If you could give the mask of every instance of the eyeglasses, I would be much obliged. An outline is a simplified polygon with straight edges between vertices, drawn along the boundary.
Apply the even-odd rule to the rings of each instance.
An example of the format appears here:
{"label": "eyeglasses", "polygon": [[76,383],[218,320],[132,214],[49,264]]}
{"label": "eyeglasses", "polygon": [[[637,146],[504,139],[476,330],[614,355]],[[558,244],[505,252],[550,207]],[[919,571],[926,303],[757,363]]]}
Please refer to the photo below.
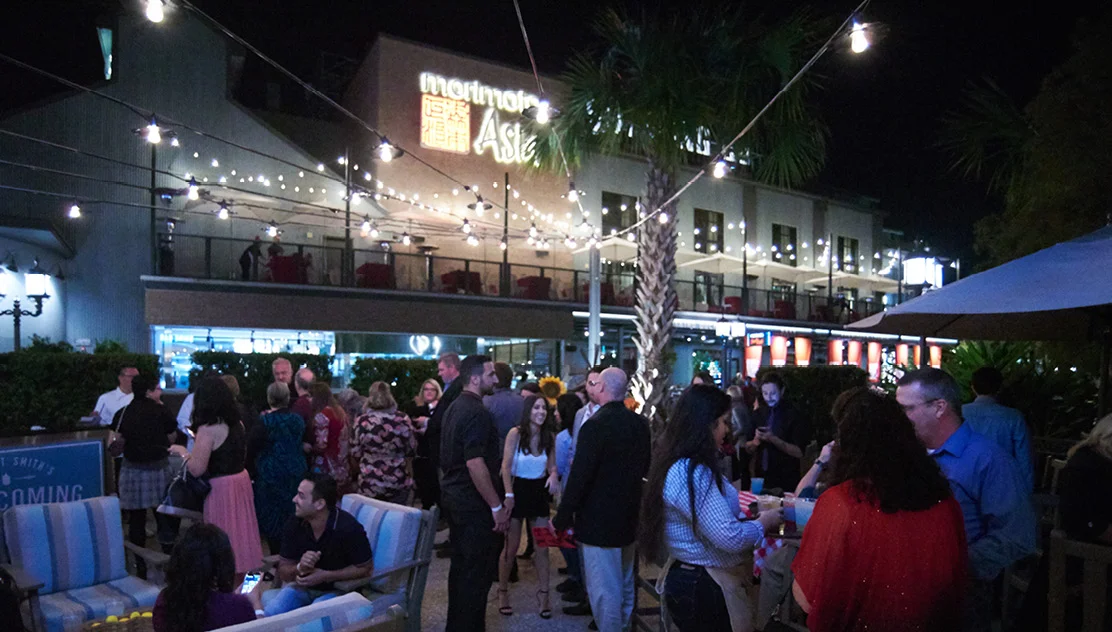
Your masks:
{"label": "eyeglasses", "polygon": [[592,380],[588,380],[587,383],[588,386],[596,386],[600,384],[601,383],[600,381]]}
{"label": "eyeglasses", "polygon": [[906,414],[911,412],[917,408],[921,406],[935,402],[941,400],[941,398],[935,398],[913,404],[907,405],[900,405],[900,407]]}

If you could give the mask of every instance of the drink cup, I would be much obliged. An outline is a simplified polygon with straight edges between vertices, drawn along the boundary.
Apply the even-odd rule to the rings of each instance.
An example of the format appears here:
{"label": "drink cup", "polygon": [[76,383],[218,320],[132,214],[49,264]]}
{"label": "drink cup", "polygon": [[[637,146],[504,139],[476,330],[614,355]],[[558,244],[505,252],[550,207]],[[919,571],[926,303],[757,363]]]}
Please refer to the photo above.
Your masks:
{"label": "drink cup", "polygon": [[755,477],[751,479],[751,487],[750,491],[754,494],[760,494],[763,489],[764,482],[763,478]]}
{"label": "drink cup", "polygon": [[805,527],[811,516],[816,502],[812,500],[796,499],[795,504],[795,520],[797,528],[801,530]]}

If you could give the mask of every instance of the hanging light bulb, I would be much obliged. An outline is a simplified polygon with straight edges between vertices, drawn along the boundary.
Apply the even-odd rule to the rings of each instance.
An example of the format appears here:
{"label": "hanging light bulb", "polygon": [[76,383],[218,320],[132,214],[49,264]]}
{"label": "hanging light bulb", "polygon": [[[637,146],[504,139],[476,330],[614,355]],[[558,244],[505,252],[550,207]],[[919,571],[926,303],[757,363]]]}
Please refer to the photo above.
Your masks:
{"label": "hanging light bulb", "polygon": [[379,159],[384,162],[391,162],[395,157],[399,157],[401,153],[398,149],[391,145],[389,141],[386,137],[383,137],[380,145],[377,151]]}
{"label": "hanging light bulb", "polygon": [[670,219],[668,213],[662,211],[658,216],[659,223],[664,224],[668,223],[669,219]]}
{"label": "hanging light bulb", "polygon": [[155,118],[152,117],[150,124],[145,127],[145,139],[152,144],[157,144],[161,142],[161,132]]}
{"label": "hanging light bulb", "polygon": [[508,247],[508,243],[507,236],[504,232],[500,240],[499,245],[500,250],[505,251]]}
{"label": "hanging light bulb", "polygon": [[194,201],[199,200],[199,190],[195,178],[190,177],[187,193],[187,199]]}
{"label": "hanging light bulb", "polygon": [[225,220],[229,219],[230,213],[226,203],[222,202],[217,213],[218,218],[221,220]]}
{"label": "hanging light bulb", "polygon": [[164,17],[164,4],[162,0],[147,0],[146,9],[145,13],[148,20],[155,23],[159,23],[163,21]]}
{"label": "hanging light bulb", "polygon": [[172,147],[179,147],[180,143],[177,137],[176,136],[171,138],[171,142],[170,143]]}
{"label": "hanging light bulb", "polygon": [[380,232],[375,222],[372,222],[370,228],[369,235],[370,233],[371,238],[378,238]]}
{"label": "hanging light bulb", "polygon": [[410,236],[407,232],[403,232],[402,239],[402,241],[401,239],[403,245],[408,246],[411,244],[411,240]]}
{"label": "hanging light bulb", "polygon": [[536,242],[535,238],[533,236],[529,236],[526,241],[528,245],[533,246]]}
{"label": "hanging light bulb", "polygon": [[579,198],[578,192],[573,181],[569,183],[569,190],[567,196],[567,200],[573,203],[577,202]]}
{"label": "hanging light bulb", "polygon": [[361,234],[363,237],[367,237],[371,230],[371,223],[368,217],[365,216],[364,220],[361,226]]}
{"label": "hanging light bulb", "polygon": [[479,246],[479,241],[475,235],[468,235],[466,242],[473,247]]}
{"label": "hanging light bulb", "polygon": [[718,179],[724,178],[728,172],[729,168],[728,164],[723,160],[719,160],[714,163],[712,175]]}
{"label": "hanging light bulb", "polygon": [[466,234],[470,234],[472,231],[472,227],[469,222],[469,220],[465,218],[462,225],[461,230]]}
{"label": "hanging light bulb", "polygon": [[529,233],[530,237],[535,238],[537,237],[538,233],[537,227],[536,226],[534,221],[531,225],[529,229]]}
{"label": "hanging light bulb", "polygon": [[278,228],[276,224],[272,220],[268,225],[266,229],[267,236],[272,238],[277,237],[278,233]]}
{"label": "hanging light bulb", "polygon": [[866,29],[866,25],[854,21],[850,35],[851,48],[852,52],[859,54],[863,53],[869,48],[870,44]]}
{"label": "hanging light bulb", "polygon": [[76,200],[71,206],[68,211],[67,216],[72,219],[77,219],[81,217],[81,209]]}
{"label": "hanging light bulb", "polygon": [[576,241],[570,236],[568,236],[565,241],[565,246],[569,249],[576,249],[577,245]]}
{"label": "hanging light bulb", "polygon": [[546,100],[541,100],[536,107],[535,119],[537,123],[543,125],[550,122],[550,103]]}

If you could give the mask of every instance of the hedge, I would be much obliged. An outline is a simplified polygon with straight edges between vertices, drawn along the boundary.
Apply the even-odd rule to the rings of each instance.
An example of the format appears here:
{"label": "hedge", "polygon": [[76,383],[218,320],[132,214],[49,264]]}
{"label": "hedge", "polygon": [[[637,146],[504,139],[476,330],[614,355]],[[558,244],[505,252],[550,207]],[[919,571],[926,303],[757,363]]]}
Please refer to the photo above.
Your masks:
{"label": "hedge", "polygon": [[835,431],[830,411],[834,401],[840,393],[851,388],[867,385],[867,373],[860,368],[853,366],[815,366],[811,367],[764,367],[757,374],[758,381],[769,372],[776,372],[782,376],[785,387],[785,398],[806,418],[811,420],[815,439],[820,446],[833,439]]}
{"label": "hedge", "polygon": [[80,418],[93,412],[98,396],[117,387],[120,368],[133,365],[145,375],[158,376],[159,361],[156,355],[128,353],[105,353],[91,354],[57,350],[47,351],[31,348],[0,355],[0,433],[8,436],[28,434],[32,426],[44,426],[48,432],[74,431]]}
{"label": "hedge", "polygon": [[242,398],[255,405],[260,405],[266,402],[266,389],[273,380],[272,363],[280,356],[289,360],[295,372],[299,367],[306,367],[312,370],[317,380],[330,384],[332,377],[331,368],[332,356],[288,353],[273,354],[251,353],[247,354],[219,351],[198,351],[193,354],[192,359],[197,368],[192,369],[190,373],[191,388],[208,370],[224,375],[236,376],[240,389]]}
{"label": "hedge", "polygon": [[384,381],[391,384],[391,391],[399,406],[403,406],[417,395],[421,385],[427,379],[437,377],[437,360],[401,359],[361,358],[354,363],[352,371],[352,379],[348,385],[365,397],[371,384],[376,381]]}

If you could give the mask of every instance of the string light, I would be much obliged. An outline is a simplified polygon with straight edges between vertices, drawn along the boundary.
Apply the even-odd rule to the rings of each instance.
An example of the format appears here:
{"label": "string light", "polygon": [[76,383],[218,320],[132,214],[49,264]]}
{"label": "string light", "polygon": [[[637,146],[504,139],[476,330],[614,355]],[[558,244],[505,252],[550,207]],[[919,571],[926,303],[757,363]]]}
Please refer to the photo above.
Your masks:
{"label": "string light", "polygon": [[714,178],[721,179],[725,177],[729,170],[729,165],[723,160],[719,160],[714,163],[713,170],[712,174]]}
{"label": "string light", "polygon": [[268,224],[266,231],[267,235],[272,238],[277,237],[279,231],[277,225],[273,221]]}
{"label": "string light", "polygon": [[161,23],[164,19],[164,8],[162,0],[147,0],[145,14],[148,20],[154,23]]}
{"label": "string light", "polygon": [[369,217],[365,216],[364,220],[361,226],[361,234],[365,239],[369,235],[371,228],[371,223]]}
{"label": "string light", "polygon": [[228,220],[230,215],[229,210],[225,202],[222,202],[217,213],[217,217],[221,220]]}
{"label": "string light", "polygon": [[570,202],[574,203],[578,202],[579,198],[579,194],[575,187],[575,183],[573,181],[569,183],[569,190],[567,194],[566,199]]}
{"label": "string light", "polygon": [[550,103],[546,100],[541,100],[536,107],[535,119],[538,124],[544,125],[550,122]]}
{"label": "string light", "polygon": [[407,232],[403,232],[402,238],[401,241],[403,245],[408,246],[411,244],[411,240],[410,236]]}
{"label": "string light", "polygon": [[530,227],[529,230],[529,236],[532,238],[536,238],[538,234],[538,231],[535,222],[533,222]]}
{"label": "string light", "polygon": [[67,216],[71,219],[76,219],[80,218],[82,214],[81,209],[76,200],[70,207],[68,211]]}
{"label": "string light", "polygon": [[505,251],[508,247],[508,241],[507,234],[504,232],[500,240],[499,245],[500,250]]}
{"label": "string light", "polygon": [[155,118],[152,117],[150,124],[145,127],[145,139],[152,144],[157,144],[161,142],[161,132],[159,127]]}
{"label": "string light", "polygon": [[469,235],[466,240],[467,244],[473,247],[479,246],[479,241],[475,235]]}
{"label": "string light", "polygon": [[187,199],[194,201],[199,200],[199,190],[195,178],[191,177],[189,181],[187,192]]}
{"label": "string light", "polygon": [[378,157],[381,161],[386,163],[390,162],[394,159],[400,157],[403,153],[400,149],[392,145],[386,137],[382,137],[382,141],[377,150]]}
{"label": "string light", "polygon": [[470,234],[472,231],[472,227],[469,222],[469,220],[465,218],[462,225],[461,230],[466,234]]}
{"label": "string light", "polygon": [[658,215],[658,220],[660,224],[664,224],[668,223],[669,219],[669,215],[665,212],[661,212],[659,216]]}
{"label": "string light", "polygon": [[863,53],[869,48],[870,44],[866,29],[866,25],[854,21],[850,35],[851,47],[852,52],[859,54]]}
{"label": "string light", "polygon": [[376,238],[379,236],[380,232],[376,224],[372,221],[369,233],[372,238]]}

